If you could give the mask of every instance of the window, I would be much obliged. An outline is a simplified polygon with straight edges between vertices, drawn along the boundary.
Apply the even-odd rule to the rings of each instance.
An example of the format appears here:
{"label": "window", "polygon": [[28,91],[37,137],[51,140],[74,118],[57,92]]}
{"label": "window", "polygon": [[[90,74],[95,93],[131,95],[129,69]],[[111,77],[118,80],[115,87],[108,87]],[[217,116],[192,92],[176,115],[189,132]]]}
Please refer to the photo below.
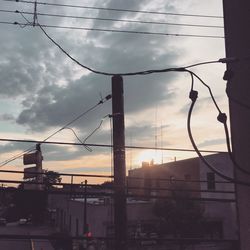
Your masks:
{"label": "window", "polygon": [[215,190],[215,174],[212,172],[208,172],[207,175],[207,189],[210,190]]}

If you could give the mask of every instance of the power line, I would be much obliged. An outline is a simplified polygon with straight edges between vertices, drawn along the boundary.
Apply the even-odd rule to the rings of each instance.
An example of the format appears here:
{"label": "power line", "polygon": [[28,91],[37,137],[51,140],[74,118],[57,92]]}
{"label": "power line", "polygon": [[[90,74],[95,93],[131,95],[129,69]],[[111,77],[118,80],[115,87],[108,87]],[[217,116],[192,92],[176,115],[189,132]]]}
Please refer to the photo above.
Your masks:
{"label": "power line", "polygon": [[[41,13],[37,12],[36,14],[39,16],[54,17],[68,18],[75,19],[93,20],[102,21],[120,22],[131,23],[147,24],[160,25],[179,26],[187,27],[191,27],[210,28],[224,28],[223,26],[215,25],[192,24],[184,23],[161,22],[155,21],[148,21],[138,20],[124,19],[106,18],[96,17],[78,16],[61,14],[45,13]],[[0,12],[9,13],[20,13],[18,10],[14,11],[8,10],[4,10],[0,9]],[[33,14],[35,13],[31,12],[22,11],[23,14],[31,15],[35,15]]]}
{"label": "power line", "polygon": [[187,124],[188,134],[193,147],[195,150],[197,154],[204,164],[216,174],[222,178],[223,179],[239,185],[250,186],[250,182],[240,181],[242,180],[237,180],[231,177],[227,176],[218,170],[213,166],[207,162],[207,161],[203,156],[197,146],[193,137],[191,129],[191,120],[192,112],[198,96],[198,92],[193,90],[192,89],[189,96],[192,102],[191,103],[190,108],[188,113]]}
{"label": "power line", "polygon": [[[105,147],[109,148],[114,146],[112,145],[107,144],[103,144],[85,143],[86,144],[71,142],[66,142],[50,141],[30,140],[25,140],[5,138],[0,138],[0,141],[11,142],[16,142],[21,143],[25,142],[28,143],[45,144],[62,145],[79,146],[86,145],[84,146],[97,147]],[[195,150],[193,149],[173,148],[156,147],[144,146],[125,146],[125,148],[132,149],[147,149],[160,150],[171,151],[190,152],[195,152]],[[205,150],[201,150],[201,152],[206,153],[226,153],[226,151]]]}
{"label": "power line", "polygon": [[[170,68],[154,70],[149,70],[136,72],[124,73],[111,73],[95,70],[81,63],[73,57],[66,51],[50,36],[48,34],[43,28],[40,24],[37,24],[49,40],[55,45],[67,56],[73,61],[80,66],[92,72],[93,73],[109,76],[117,75],[118,74],[122,76],[142,75],[144,75],[156,73],[170,72],[173,71],[183,72],[188,71],[184,68]],[[213,61],[212,63],[225,63],[227,58],[222,59],[224,60],[220,59],[216,62]],[[188,67],[193,67],[197,65],[188,65],[190,66],[185,66]]]}
{"label": "power line", "polygon": [[[221,111],[216,101],[211,89],[198,75],[191,71],[189,71],[192,77],[192,85],[190,94],[193,90],[193,76],[194,76],[209,90],[210,96],[219,114],[217,117],[217,120],[222,123],[223,123],[226,139],[227,150],[230,158],[236,168],[240,170],[242,172],[248,175],[250,175],[250,172],[240,166],[236,161],[231,150],[230,141],[229,131],[227,125],[227,118],[226,114]],[[214,63],[212,62],[213,61],[205,63],[207,62],[202,63],[194,64],[196,66],[209,63]],[[224,59],[219,59],[222,60]]]}
{"label": "power line", "polygon": [[[126,9],[112,8],[99,7],[91,6],[74,5],[66,4],[62,4],[43,2],[37,2],[38,5],[43,5],[61,7],[66,7],[73,8],[88,9],[97,10],[108,11],[123,12],[138,13],[149,14],[160,15],[164,15],[181,16],[190,17],[209,18],[220,19],[224,18],[221,16],[215,15],[211,15],[191,14],[180,13],[166,12],[151,11],[141,10]],[[18,2],[23,3],[34,4],[34,2],[33,1],[19,0],[4,0],[2,1],[13,2]]]}
{"label": "power line", "polygon": [[[102,175],[86,174],[79,174],[73,173],[75,174],[65,173],[61,173],[60,171],[59,175],[63,176],[78,177],[86,177],[103,178],[110,178],[114,177],[110,175]],[[0,173],[10,173],[14,174],[14,173],[18,174],[22,174],[26,173],[24,171],[12,170],[6,170],[0,169]],[[40,173],[34,172],[28,172],[35,175],[42,174]],[[47,172],[43,172],[45,173],[42,173],[44,175],[49,175],[51,174]]]}
{"label": "power line", "polygon": [[[224,194],[232,194],[236,193],[234,191],[218,190],[193,189],[183,188],[182,189],[178,188],[163,188],[155,187],[157,188],[151,187],[147,187],[133,186],[127,185],[129,186],[126,186],[127,191],[131,190],[158,191],[178,192],[199,193],[203,193]],[[0,183],[22,184],[33,185],[38,185],[42,184],[46,186],[46,183],[42,182],[32,181],[24,181],[12,180],[0,179]],[[84,185],[77,183],[72,184],[70,183],[65,183],[59,182],[61,183],[49,183],[50,185],[55,186],[61,186],[66,187],[70,186],[74,191],[74,188],[78,188]],[[92,188],[96,188],[96,190],[91,190],[94,191],[105,189],[111,189],[112,191],[113,187],[108,187],[102,186],[99,184],[87,184],[87,187]],[[97,176],[94,175],[86,177],[97,177],[100,178],[100,176],[96,175]],[[101,178],[106,178],[108,177],[106,176],[101,176]],[[0,194],[3,189],[0,188]],[[111,178],[110,175],[108,178]],[[81,192],[80,189],[79,192]],[[94,192],[93,192],[91,193],[96,193]]]}
{"label": "power line", "polygon": [[[67,123],[59,129],[57,130],[42,141],[38,144],[42,144],[44,143],[49,139],[61,131],[66,128],[73,123],[81,118],[85,115],[89,113],[89,112],[93,110],[98,106],[104,103],[113,97],[109,94],[104,98],[102,98],[99,102],[77,116],[74,119]],[[27,149],[20,154],[19,154],[16,156],[10,158],[10,159],[0,163],[0,167],[1,167],[21,157],[28,151],[33,150],[33,147]],[[83,145],[85,144],[80,144]]]}
{"label": "power line", "polygon": [[[145,31],[125,30],[113,29],[93,28],[84,27],[66,26],[53,25],[45,24],[39,24],[39,27],[52,28],[60,29],[79,30],[91,31],[102,32],[121,33],[131,34],[144,35],[163,36],[185,37],[202,38],[225,39],[224,38],[224,36],[210,35],[187,34],[181,33],[173,33],[155,32]],[[1,24],[12,25],[29,26],[33,26],[33,24],[31,23],[10,22],[7,21],[0,21]]]}
{"label": "power line", "polygon": [[[200,202],[227,202],[231,203],[236,201],[232,198],[207,198],[193,197],[191,196],[184,199],[189,200]],[[126,198],[143,199],[165,199],[171,200],[175,199],[175,198],[171,196],[161,195],[144,195],[130,194],[126,194]],[[71,195],[82,195],[85,193],[82,191],[77,191],[57,189],[52,189],[54,190],[37,191],[36,189],[36,192],[43,193],[51,194],[64,195],[66,194]],[[107,192],[87,192],[87,196],[90,197],[102,197],[104,196],[109,197],[113,197],[115,193]],[[15,189],[17,190],[11,189],[13,190],[6,190],[9,192],[22,192],[31,193],[35,191],[33,190],[23,190]],[[18,181],[14,181],[12,182],[16,182]]]}
{"label": "power line", "polygon": [[103,98],[95,105],[83,112],[79,115],[74,118],[74,119],[67,123],[62,127],[53,133],[45,139],[43,140],[46,141],[52,137],[56,134],[58,133],[69,126],[73,123],[75,122],[91,111],[93,110],[98,106],[104,103],[110,99],[111,99],[112,96],[110,94],[108,95],[104,98]]}
{"label": "power line", "polygon": [[15,160],[21,157],[25,154],[31,152],[35,150],[35,147],[31,147],[25,150],[21,153],[18,154],[12,157],[7,160],[4,161],[0,163],[1,164],[0,167],[2,167]]}
{"label": "power line", "polygon": [[[108,178],[112,178],[115,176],[111,175],[101,175],[87,174],[65,173],[59,172],[57,173],[61,176],[78,177],[89,177]],[[150,180],[154,181],[156,180],[160,181],[171,182],[172,180],[169,178],[160,178],[154,179],[156,178],[141,177],[131,176],[127,176],[128,181],[131,180]],[[176,182],[195,183],[208,183],[208,181],[206,180],[199,180],[191,179],[193,180],[179,179],[175,179],[174,181]],[[22,174],[26,173],[24,171],[16,170],[6,170],[0,169],[0,173],[20,174]],[[227,181],[223,181],[215,180],[214,183],[217,184],[232,184],[231,182]],[[33,175],[38,175],[42,173],[32,172],[28,172]],[[43,175],[51,175],[47,172],[44,172]]]}

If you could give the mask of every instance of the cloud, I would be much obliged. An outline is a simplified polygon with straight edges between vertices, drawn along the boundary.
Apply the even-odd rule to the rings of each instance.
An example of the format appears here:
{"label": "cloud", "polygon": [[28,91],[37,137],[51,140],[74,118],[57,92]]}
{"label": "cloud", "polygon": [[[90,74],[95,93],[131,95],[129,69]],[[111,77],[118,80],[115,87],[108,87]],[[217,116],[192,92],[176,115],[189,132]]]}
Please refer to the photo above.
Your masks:
{"label": "cloud", "polygon": [[[21,111],[15,117],[7,113],[0,116],[0,120],[13,122],[16,118],[16,123],[26,128],[28,134],[41,135],[45,134],[49,129],[60,128],[86,110],[100,101],[100,92],[103,97],[111,92],[111,77],[90,73],[73,62],[54,45],[38,28],[24,28],[12,27],[5,30],[1,28],[2,33],[0,47],[2,52],[0,60],[0,71],[1,75],[0,86],[2,90],[0,95],[11,100],[18,97]],[[94,69],[115,73],[120,72],[131,72],[152,69],[161,69],[173,66],[180,55],[178,51],[173,50],[167,37],[135,35],[123,33],[87,32],[68,30],[45,29],[49,35],[63,47],[71,55],[85,65]],[[124,77],[124,87],[125,115],[135,115],[155,106],[161,107],[175,98],[175,93],[170,89],[177,77],[176,73],[142,76]],[[85,23],[70,20],[38,18],[41,23],[49,23],[53,21],[55,25],[66,25],[73,24],[77,26],[101,27],[139,31],[168,31],[168,27],[153,27],[149,25],[136,25],[131,23],[103,22],[94,21]],[[43,145],[44,154],[47,161],[71,160],[86,156],[108,152],[106,148],[97,148],[91,153],[80,147],[71,148]],[[110,101],[93,110],[71,126],[78,130],[78,135],[83,139],[97,127],[103,116],[112,113]],[[115,8],[156,10],[160,7],[162,11],[173,10],[173,6],[168,2],[158,0],[155,4],[150,1],[136,1],[108,0],[101,3],[103,7]],[[154,128],[148,123],[138,125],[140,121],[127,127],[126,133],[145,141],[154,134]],[[108,17],[134,19],[142,19],[146,16],[136,13],[98,11],[97,17]],[[110,131],[106,125],[89,138],[88,142],[110,144]],[[1,147],[2,152],[11,152],[24,147],[9,144]],[[65,8],[60,8],[62,13],[69,14],[72,10]],[[78,14],[91,14],[84,10],[77,10]],[[39,11],[48,11],[45,7],[39,5]],[[59,13],[59,9],[53,9],[54,13]],[[21,17],[17,19],[23,21]]]}
{"label": "cloud", "polygon": [[[193,113],[197,113],[201,111],[202,110],[206,110],[208,107],[208,105],[211,105],[212,101],[211,102],[211,97],[208,97],[204,98],[198,99],[194,109]],[[190,108],[191,102],[190,100],[190,103],[189,103],[184,106],[179,110],[179,114],[187,115],[188,112]]]}
{"label": "cloud", "polygon": [[206,140],[198,145],[198,147],[214,146],[219,145],[224,145],[225,143],[225,138],[220,138],[218,139]]}
{"label": "cloud", "polygon": [[95,173],[105,172],[110,173],[110,168],[108,167],[102,167],[104,166],[98,167],[89,167],[85,166],[87,167],[67,168],[60,170],[57,171],[59,172],[68,173],[85,172],[97,172]]}
{"label": "cloud", "polygon": [[15,117],[13,115],[9,114],[0,114],[0,121],[14,121],[15,119]]}
{"label": "cloud", "polygon": [[[107,94],[111,92],[111,78],[106,76],[90,74],[84,75],[80,78],[75,80],[69,77],[73,74],[70,69],[63,71],[67,65],[61,65],[63,60],[59,62],[55,55],[59,55],[59,60],[68,58],[48,41],[51,47],[44,48],[44,54],[47,51],[52,51],[45,60],[51,62],[45,66],[47,71],[41,75],[46,76],[48,71],[54,71],[54,78],[40,84],[34,95],[25,97],[22,104],[24,108],[17,119],[17,123],[25,126],[34,131],[42,131],[54,126],[61,126],[78,114],[98,101],[99,93]],[[178,57],[178,53],[168,49],[167,44],[167,39],[154,36],[150,37],[122,34],[117,34],[103,33],[96,35],[92,33],[84,44],[80,44],[71,51],[72,45],[68,46],[73,39],[68,39],[60,41],[63,47],[69,48],[69,53],[78,58],[78,60],[95,69],[110,72],[131,72],[149,69],[155,69],[164,68],[174,64],[175,61]],[[169,87],[177,76],[174,74],[159,74],[157,75],[129,77],[124,77],[125,101],[125,112],[130,113],[139,111],[161,102],[167,99],[171,100],[175,95],[169,91]],[[104,115],[111,112],[110,106],[107,108],[102,108],[103,113],[99,109],[94,115],[89,114],[87,123],[79,123],[75,126],[84,128],[93,126],[94,116],[100,118]],[[133,9],[138,9],[143,3],[136,3],[132,1],[126,4],[109,1],[107,6],[122,6]],[[67,82],[62,86],[58,85],[59,79],[63,79]],[[142,27],[137,27],[133,29],[139,31]],[[57,72],[57,69],[62,67],[63,70]],[[144,29],[148,29],[148,27],[144,25]],[[75,65],[71,62],[66,63],[68,64]]]}
{"label": "cloud", "polygon": [[[33,146],[29,143],[18,143],[10,142],[12,143],[7,143],[3,145],[0,145],[0,150],[2,154],[7,153],[9,153],[19,151],[23,151],[27,149],[32,147]],[[34,148],[35,150],[35,145]]]}

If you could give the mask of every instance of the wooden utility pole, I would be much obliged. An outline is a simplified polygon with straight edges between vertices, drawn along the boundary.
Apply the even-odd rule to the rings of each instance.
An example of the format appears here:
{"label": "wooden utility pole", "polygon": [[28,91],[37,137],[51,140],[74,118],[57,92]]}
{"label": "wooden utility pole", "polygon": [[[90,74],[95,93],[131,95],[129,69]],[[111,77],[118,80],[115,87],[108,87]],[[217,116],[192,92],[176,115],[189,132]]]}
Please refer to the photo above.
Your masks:
{"label": "wooden utility pole", "polygon": [[41,148],[40,144],[36,144],[36,165],[37,173],[39,173],[36,178],[36,181],[42,184],[38,184],[38,189],[41,190],[43,189],[43,184],[42,186],[43,181],[43,177],[42,172],[43,174],[42,162],[43,158],[41,150]]}
{"label": "wooden utility pole", "polygon": [[87,234],[89,230],[88,231],[87,216],[87,180],[85,180],[84,191],[84,213],[83,215],[84,219],[83,217],[84,232],[84,236],[86,236],[86,234]]}
{"label": "wooden utility pole", "polygon": [[[223,0],[225,33],[226,57],[233,57],[241,59],[237,62],[228,64],[227,67],[228,72],[227,76],[228,80],[227,87],[227,91],[229,98],[229,102],[231,126],[232,147],[235,160],[241,167],[250,172],[250,56],[250,31],[249,27],[250,21],[250,0]],[[236,185],[236,197],[239,223],[240,245],[240,250],[250,250],[250,187],[240,185]],[[235,172],[235,178],[239,180],[243,180],[250,183],[250,176],[236,169]]]}
{"label": "wooden utility pole", "polygon": [[114,161],[114,216],[115,238],[115,250],[126,250],[127,238],[127,224],[126,201],[126,192],[125,188],[126,180],[125,150],[125,139],[124,112],[124,107],[123,84],[123,80],[121,76],[117,75],[112,77],[112,106],[113,128],[113,139]]}

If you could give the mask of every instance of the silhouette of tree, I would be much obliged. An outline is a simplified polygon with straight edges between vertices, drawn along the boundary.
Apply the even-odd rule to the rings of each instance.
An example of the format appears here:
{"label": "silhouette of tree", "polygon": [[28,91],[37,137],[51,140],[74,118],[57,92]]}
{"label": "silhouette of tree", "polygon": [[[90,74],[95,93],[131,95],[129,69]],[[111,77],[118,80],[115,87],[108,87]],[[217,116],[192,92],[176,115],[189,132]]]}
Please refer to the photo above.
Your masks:
{"label": "silhouette of tree", "polygon": [[58,172],[46,170],[46,172],[45,170],[46,175],[44,175],[43,180],[44,185],[45,183],[45,188],[48,189],[50,189],[53,185],[61,183],[61,178],[59,173]]}
{"label": "silhouette of tree", "polygon": [[153,207],[153,212],[156,216],[160,218],[160,222],[158,226],[158,230],[160,234],[165,235],[173,235],[176,237],[200,237],[202,233],[202,226],[205,220],[204,215],[204,210],[200,203],[196,201],[190,199],[191,194],[185,191],[185,186],[180,187],[179,185],[178,189],[183,189],[183,191],[173,192],[172,195],[172,199],[158,199],[155,203]]}

